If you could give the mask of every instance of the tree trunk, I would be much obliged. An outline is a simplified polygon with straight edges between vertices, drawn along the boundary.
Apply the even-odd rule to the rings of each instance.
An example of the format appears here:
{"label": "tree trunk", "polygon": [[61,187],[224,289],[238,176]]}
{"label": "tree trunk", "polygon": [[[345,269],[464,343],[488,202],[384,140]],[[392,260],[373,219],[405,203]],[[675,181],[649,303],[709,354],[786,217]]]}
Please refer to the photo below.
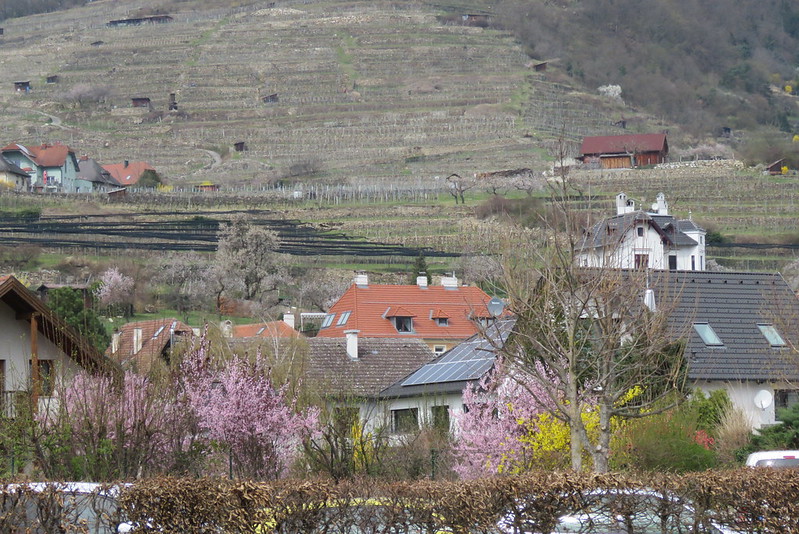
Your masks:
{"label": "tree trunk", "polygon": [[612,433],[611,422],[611,407],[603,400],[600,401],[599,414],[600,418],[599,425],[599,431],[598,444],[592,452],[592,456],[594,463],[594,471],[600,473],[605,473],[609,471],[609,467],[608,463],[610,448],[610,442]]}

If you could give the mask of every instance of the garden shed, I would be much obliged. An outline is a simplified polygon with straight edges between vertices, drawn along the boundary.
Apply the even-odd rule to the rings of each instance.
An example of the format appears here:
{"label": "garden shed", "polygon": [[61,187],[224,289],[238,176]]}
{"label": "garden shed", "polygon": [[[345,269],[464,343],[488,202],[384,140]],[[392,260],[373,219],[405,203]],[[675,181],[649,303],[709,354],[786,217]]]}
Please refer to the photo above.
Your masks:
{"label": "garden shed", "polygon": [[597,163],[602,169],[629,168],[659,164],[667,161],[669,149],[666,133],[657,134],[633,134],[610,136],[584,137],[579,158],[584,164]]}

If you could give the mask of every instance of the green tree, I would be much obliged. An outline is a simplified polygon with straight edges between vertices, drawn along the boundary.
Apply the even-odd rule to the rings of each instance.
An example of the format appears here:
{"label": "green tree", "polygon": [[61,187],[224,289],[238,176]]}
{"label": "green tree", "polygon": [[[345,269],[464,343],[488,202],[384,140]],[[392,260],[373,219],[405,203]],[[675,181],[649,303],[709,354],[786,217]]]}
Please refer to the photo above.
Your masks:
{"label": "green tree", "polygon": [[162,179],[160,175],[154,170],[147,169],[143,172],[137,184],[138,186],[143,187],[148,187],[152,188],[162,184]]}
{"label": "green tree", "polygon": [[105,351],[110,341],[110,337],[98,315],[90,308],[86,308],[80,291],[66,287],[55,289],[49,292],[48,304],[53,313],[62,319],[70,326],[75,329],[100,351]]}
{"label": "green tree", "polygon": [[419,276],[425,275],[429,286],[432,282],[424,254],[421,251],[416,259],[408,278],[408,283],[411,285],[415,285]]}

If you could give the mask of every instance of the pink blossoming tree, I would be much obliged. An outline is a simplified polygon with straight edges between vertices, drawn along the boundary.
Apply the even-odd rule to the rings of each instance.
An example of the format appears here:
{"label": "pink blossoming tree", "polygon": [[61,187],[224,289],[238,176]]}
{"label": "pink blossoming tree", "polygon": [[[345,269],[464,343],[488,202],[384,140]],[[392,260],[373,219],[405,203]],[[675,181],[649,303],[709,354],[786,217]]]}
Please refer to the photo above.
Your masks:
{"label": "pink blossoming tree", "polygon": [[273,384],[266,360],[259,354],[253,363],[238,357],[225,362],[214,362],[208,355],[207,344],[203,343],[188,355],[182,366],[187,403],[197,416],[201,436],[209,442],[216,451],[229,454],[232,466],[238,476],[259,479],[275,479],[282,475],[301,449],[301,441],[317,433],[319,412],[315,407],[298,412],[296,398],[288,396],[288,383],[277,387]]}

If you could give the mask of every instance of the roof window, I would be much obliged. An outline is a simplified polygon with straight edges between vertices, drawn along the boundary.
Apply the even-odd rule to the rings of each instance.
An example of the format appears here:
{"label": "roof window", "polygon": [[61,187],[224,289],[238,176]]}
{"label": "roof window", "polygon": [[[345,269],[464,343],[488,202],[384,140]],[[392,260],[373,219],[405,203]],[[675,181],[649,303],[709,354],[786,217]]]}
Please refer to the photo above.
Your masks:
{"label": "roof window", "polygon": [[723,346],[723,343],[713,329],[709,324],[705,322],[705,323],[693,323],[694,328],[701,338],[704,343],[709,346]]}
{"label": "roof window", "polygon": [[776,329],[772,324],[757,324],[758,328],[773,348],[774,347],[782,347],[786,345],[784,340]]}
{"label": "roof window", "polygon": [[343,312],[339,318],[339,319],[336,324],[336,326],[342,326],[346,324],[351,314],[351,311],[347,311]]}
{"label": "roof window", "polygon": [[326,315],[322,322],[321,327],[321,328],[325,328],[329,327],[332,323],[335,316],[335,313],[331,313]]}

